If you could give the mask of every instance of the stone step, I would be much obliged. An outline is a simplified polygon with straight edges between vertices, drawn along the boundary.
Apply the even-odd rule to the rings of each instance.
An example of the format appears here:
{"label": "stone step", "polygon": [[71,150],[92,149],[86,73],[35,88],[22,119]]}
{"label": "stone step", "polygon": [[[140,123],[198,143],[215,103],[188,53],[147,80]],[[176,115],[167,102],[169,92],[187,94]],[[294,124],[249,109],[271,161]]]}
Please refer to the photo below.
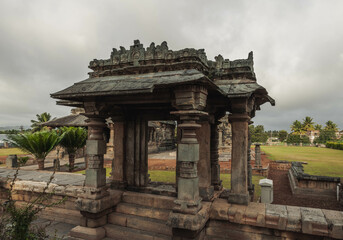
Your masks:
{"label": "stone step", "polygon": [[108,219],[108,223],[121,226],[126,227],[157,233],[169,236],[172,236],[172,228],[166,225],[166,221],[150,218],[131,215],[114,212],[114,213],[109,214]]}
{"label": "stone step", "polygon": [[128,203],[119,203],[116,208],[116,212],[120,213],[127,214],[144,217],[162,220],[167,221],[171,210],[166,209],[162,209],[150,207],[139,205]]}
{"label": "stone step", "polygon": [[177,198],[172,197],[157,195],[144,193],[130,192],[125,192],[122,197],[122,201],[126,203],[130,203],[134,204],[139,205],[156,208],[172,210],[174,206],[174,200]]}
{"label": "stone step", "polygon": [[110,239],[121,240],[170,240],[173,238],[170,236],[168,236],[156,233],[152,233],[147,231],[140,230],[127,227],[120,226],[111,224],[106,224],[104,227],[106,231],[106,237]]}

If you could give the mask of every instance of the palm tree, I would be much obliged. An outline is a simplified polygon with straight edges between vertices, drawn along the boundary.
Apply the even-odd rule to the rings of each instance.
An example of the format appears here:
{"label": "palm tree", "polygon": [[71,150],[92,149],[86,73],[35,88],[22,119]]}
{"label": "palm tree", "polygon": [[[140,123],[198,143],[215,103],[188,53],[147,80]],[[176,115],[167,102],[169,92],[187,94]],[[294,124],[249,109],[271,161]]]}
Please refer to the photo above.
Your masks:
{"label": "palm tree", "polygon": [[300,135],[304,133],[303,127],[300,121],[296,120],[296,122],[295,120],[291,126],[292,133],[295,134]]}
{"label": "palm tree", "polygon": [[312,118],[308,116],[307,115],[303,121],[302,127],[305,132],[314,130],[314,125],[313,118]]}
{"label": "palm tree", "polygon": [[337,124],[334,123],[330,120],[326,122],[325,130],[328,130],[326,131],[330,130],[335,132],[339,130],[338,129]]}
{"label": "palm tree", "polygon": [[26,152],[30,153],[34,156],[38,163],[39,170],[44,170],[44,161],[46,157],[60,142],[64,135],[57,134],[56,131],[41,131],[39,132],[22,134],[12,135],[7,136],[10,142],[15,146],[21,149]]}
{"label": "palm tree", "polygon": [[318,124],[317,123],[314,127],[315,130],[319,130],[319,132],[322,128],[322,125]]}
{"label": "palm tree", "polygon": [[60,130],[64,135],[60,143],[61,146],[65,148],[69,156],[69,171],[71,171],[74,169],[74,165],[76,152],[79,149],[85,146],[88,134],[86,129],[79,127],[78,128],[74,127],[62,127]]}
{"label": "palm tree", "polygon": [[31,120],[32,125],[31,125],[33,133],[34,132],[39,131],[43,129],[43,126],[41,126],[42,123],[47,122],[51,119],[51,115],[49,113],[45,112],[41,114],[36,114],[37,120]]}

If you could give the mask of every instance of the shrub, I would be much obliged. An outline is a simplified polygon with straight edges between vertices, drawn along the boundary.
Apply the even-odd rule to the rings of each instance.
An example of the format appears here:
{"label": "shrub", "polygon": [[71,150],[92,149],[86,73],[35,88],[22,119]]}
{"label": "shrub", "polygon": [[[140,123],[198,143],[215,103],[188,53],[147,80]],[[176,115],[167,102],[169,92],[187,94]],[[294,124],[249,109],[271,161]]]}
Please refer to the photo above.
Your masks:
{"label": "shrub", "polygon": [[337,142],[327,142],[326,145],[327,148],[337,149],[339,150],[343,150],[343,143]]}
{"label": "shrub", "polygon": [[[11,182],[8,190],[7,201],[0,204],[3,211],[0,220],[0,240],[36,240],[51,239],[45,232],[44,228],[31,227],[31,223],[37,218],[37,214],[46,208],[61,204],[67,199],[63,198],[62,200],[53,202],[50,201],[55,192],[48,192],[49,187],[54,177],[55,172],[54,171],[49,180],[43,190],[34,200],[29,202],[24,206],[21,207],[16,205],[16,201],[12,197],[13,192],[15,192],[14,187],[16,181],[18,176],[19,170],[18,166]],[[27,159],[20,159],[19,166],[20,166],[26,163]],[[55,235],[55,239],[57,239]]]}

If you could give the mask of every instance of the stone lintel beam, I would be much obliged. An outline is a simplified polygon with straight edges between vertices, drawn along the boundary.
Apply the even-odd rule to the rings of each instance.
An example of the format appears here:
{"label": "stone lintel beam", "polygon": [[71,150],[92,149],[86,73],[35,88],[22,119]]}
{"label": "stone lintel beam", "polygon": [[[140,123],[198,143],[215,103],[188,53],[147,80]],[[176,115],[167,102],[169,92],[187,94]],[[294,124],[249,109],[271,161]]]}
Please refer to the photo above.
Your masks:
{"label": "stone lintel beam", "polygon": [[250,119],[249,115],[246,113],[234,113],[229,115],[229,120],[231,124],[232,132],[232,143],[231,182],[231,191],[229,195],[228,200],[230,203],[243,204],[247,205],[249,201],[248,184],[248,173],[247,162],[248,134],[248,123]]}

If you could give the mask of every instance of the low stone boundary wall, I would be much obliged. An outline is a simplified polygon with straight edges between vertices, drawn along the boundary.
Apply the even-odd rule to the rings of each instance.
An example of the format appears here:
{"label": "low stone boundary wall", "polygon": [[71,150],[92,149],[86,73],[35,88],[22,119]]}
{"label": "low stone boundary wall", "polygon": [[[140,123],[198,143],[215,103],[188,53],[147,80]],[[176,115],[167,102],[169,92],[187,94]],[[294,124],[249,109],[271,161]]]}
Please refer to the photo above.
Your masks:
{"label": "low stone boundary wall", "polygon": [[250,202],[248,206],[229,204],[226,199],[215,199],[211,207],[210,216],[210,220],[207,224],[206,229],[206,239],[215,239],[217,240],[226,239],[297,239],[308,240],[323,239],[328,237],[336,239],[343,239],[343,212],[321,209],[259,203]]}
{"label": "low stone boundary wall", "polygon": [[[43,210],[39,215],[49,220],[62,222],[72,224],[79,225],[82,217],[80,211],[76,209],[75,202],[77,198],[78,194],[82,193],[82,186],[61,186],[51,183],[49,187],[48,192],[54,191],[54,196],[49,200],[53,202],[61,200],[65,197],[67,197],[66,201],[62,204],[47,208]],[[25,206],[28,202],[32,202],[43,190],[47,183],[42,182],[38,182],[17,180],[14,186],[12,196],[18,206]],[[0,201],[3,202],[8,199],[8,190],[10,186],[10,180],[0,179]]]}
{"label": "low stone boundary wall", "polygon": [[342,180],[338,177],[317,176],[306,174],[304,173],[302,163],[298,162],[292,162],[292,166],[289,170],[288,175],[292,192],[293,194],[322,195],[330,196],[335,197],[337,193],[337,185]]}

